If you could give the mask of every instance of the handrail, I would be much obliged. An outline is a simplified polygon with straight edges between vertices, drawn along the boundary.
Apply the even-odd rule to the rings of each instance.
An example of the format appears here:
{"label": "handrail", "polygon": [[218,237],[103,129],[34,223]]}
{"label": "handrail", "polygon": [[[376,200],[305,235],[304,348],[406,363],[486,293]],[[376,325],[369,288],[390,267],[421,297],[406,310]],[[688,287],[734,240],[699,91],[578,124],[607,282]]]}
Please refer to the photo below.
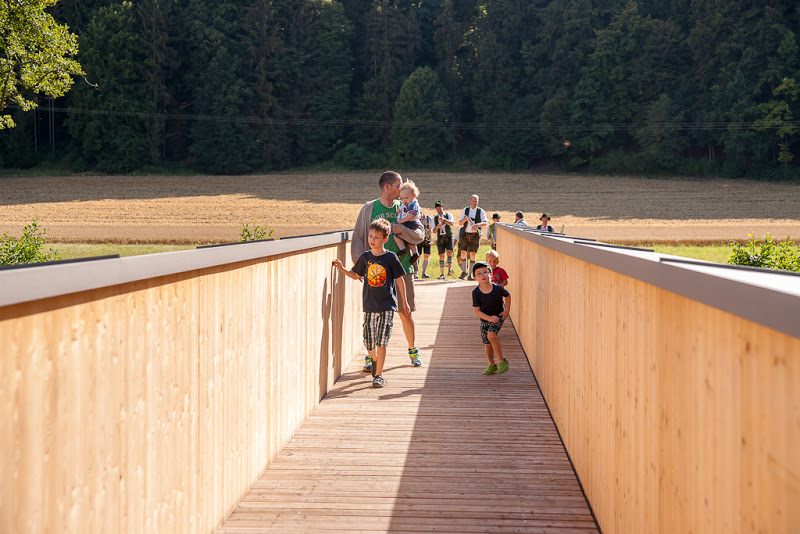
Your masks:
{"label": "handrail", "polygon": [[687,259],[654,252],[648,249],[583,241],[576,237],[550,234],[507,224],[498,224],[514,234],[549,249],[579,260],[593,264],[703,303],[795,337],[800,337],[800,321],[797,316],[800,305],[800,273],[720,264]]}
{"label": "handrail", "polygon": [[199,248],[191,250],[117,258],[103,259],[90,263],[49,264],[33,265],[21,270],[0,271],[0,307],[127,283],[241,262],[346,242],[350,240],[352,231],[336,231],[323,234],[283,239],[275,241],[264,241],[231,243],[234,247],[219,246]]}

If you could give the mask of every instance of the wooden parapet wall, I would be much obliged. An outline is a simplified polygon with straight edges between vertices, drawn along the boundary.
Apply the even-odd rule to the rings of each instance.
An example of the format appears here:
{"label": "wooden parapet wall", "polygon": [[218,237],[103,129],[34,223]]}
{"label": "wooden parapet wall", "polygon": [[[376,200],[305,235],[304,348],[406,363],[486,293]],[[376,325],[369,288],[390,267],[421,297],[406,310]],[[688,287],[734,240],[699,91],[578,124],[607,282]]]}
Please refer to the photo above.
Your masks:
{"label": "wooden parapet wall", "polygon": [[513,323],[601,528],[606,533],[662,533],[747,532],[800,533],[800,277],[682,260],[672,257],[502,226],[497,235],[501,264],[510,273]]}
{"label": "wooden parapet wall", "polygon": [[0,527],[2,533],[210,533],[224,519],[324,395],[361,347],[359,332],[361,301],[359,284],[348,281],[331,266],[332,259],[349,257],[349,231],[323,235],[102,261],[0,271]]}

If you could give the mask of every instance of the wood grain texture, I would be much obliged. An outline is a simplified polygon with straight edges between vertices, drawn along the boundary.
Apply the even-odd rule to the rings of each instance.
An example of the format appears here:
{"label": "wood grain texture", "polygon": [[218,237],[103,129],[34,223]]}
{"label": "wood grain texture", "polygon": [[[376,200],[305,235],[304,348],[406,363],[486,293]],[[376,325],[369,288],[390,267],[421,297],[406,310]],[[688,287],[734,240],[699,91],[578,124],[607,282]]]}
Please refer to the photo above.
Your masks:
{"label": "wood grain texture", "polygon": [[416,343],[425,366],[411,367],[400,319],[396,315],[384,375],[389,384],[383,389],[371,388],[372,377],[360,372],[361,361],[354,362],[222,525],[216,534],[284,532],[552,532],[598,532],[510,321],[499,334],[511,370],[503,375],[486,376],[481,373],[487,363],[471,301],[472,282],[417,282]]}
{"label": "wood grain texture", "polygon": [[211,533],[232,509],[333,384],[360,349],[360,286],[347,280],[330,266],[333,258],[349,258],[347,243],[269,258],[0,308],[0,478],[0,533]]}
{"label": "wood grain texture", "polygon": [[800,529],[800,340],[720,310],[562,254],[500,230],[497,240],[504,268],[509,272],[516,301],[512,314],[519,336],[599,523],[605,533],[651,532],[794,533]]}

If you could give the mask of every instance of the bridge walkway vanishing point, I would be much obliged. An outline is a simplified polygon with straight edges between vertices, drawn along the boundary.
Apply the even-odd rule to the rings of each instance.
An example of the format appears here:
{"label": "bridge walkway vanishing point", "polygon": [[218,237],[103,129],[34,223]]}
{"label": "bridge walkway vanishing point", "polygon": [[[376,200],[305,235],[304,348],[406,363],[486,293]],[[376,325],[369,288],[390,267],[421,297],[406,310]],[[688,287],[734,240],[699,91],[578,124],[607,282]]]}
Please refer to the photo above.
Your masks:
{"label": "bridge walkway vanishing point", "polygon": [[416,342],[425,365],[419,369],[410,366],[400,319],[396,316],[384,374],[388,385],[382,389],[371,388],[371,377],[360,370],[364,360],[353,361],[333,388],[219,528],[217,534],[273,532],[527,532],[597,532],[597,528],[512,325],[509,320],[499,335],[511,369],[503,375],[482,375],[486,360],[471,303],[472,282],[417,282]]}

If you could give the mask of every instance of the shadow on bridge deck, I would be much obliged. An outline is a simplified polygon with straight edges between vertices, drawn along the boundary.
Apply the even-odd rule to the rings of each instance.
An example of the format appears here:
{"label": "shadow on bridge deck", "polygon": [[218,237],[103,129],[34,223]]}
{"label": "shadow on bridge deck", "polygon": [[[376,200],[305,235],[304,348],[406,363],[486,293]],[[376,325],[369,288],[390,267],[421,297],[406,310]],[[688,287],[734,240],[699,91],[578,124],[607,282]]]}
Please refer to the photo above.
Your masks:
{"label": "shadow on bridge deck", "polygon": [[484,376],[485,357],[471,303],[472,283],[460,282],[418,282],[417,343],[425,366],[413,369],[407,356],[401,321],[396,317],[384,375],[388,383],[384,389],[372,389],[370,376],[360,372],[362,361],[354,361],[331,391],[217,531],[221,534],[265,532],[383,532],[387,531],[440,532],[589,532],[598,531],[510,321],[500,335],[511,370],[503,375]]}

